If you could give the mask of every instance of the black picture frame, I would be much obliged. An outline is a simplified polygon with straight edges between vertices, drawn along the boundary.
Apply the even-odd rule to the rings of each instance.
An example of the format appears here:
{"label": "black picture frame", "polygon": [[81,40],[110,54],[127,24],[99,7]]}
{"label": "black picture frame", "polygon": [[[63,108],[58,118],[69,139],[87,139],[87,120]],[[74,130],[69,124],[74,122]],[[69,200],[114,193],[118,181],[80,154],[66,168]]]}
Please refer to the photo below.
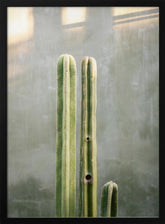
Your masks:
{"label": "black picture frame", "polygon": [[[163,74],[163,53],[165,49],[163,43],[164,39],[162,29],[164,30],[163,25],[164,18],[163,7],[164,2],[160,0],[23,0],[1,0],[0,3],[0,29],[1,27],[0,34],[1,53],[0,58],[0,79],[1,115],[0,121],[1,127],[1,133],[0,137],[1,141],[1,147],[0,151],[1,155],[0,168],[0,179],[1,183],[0,188],[0,224],[13,224],[17,223],[24,224],[28,223],[30,224],[41,223],[39,224],[62,223],[102,223],[102,224],[109,223],[129,223],[133,224],[140,223],[152,224],[163,223],[164,219],[163,208],[160,206],[163,206],[163,201],[164,191],[163,187],[164,181],[163,175],[160,171],[159,180],[159,217],[157,218],[95,218],[8,218],[7,215],[7,7],[31,6],[36,7],[38,6],[43,7],[50,6],[48,7],[63,6],[87,6],[85,7],[94,6],[152,6],[159,7],[160,16],[159,17],[159,25],[160,29],[159,36],[159,47],[160,53],[159,64],[160,74],[164,75]],[[162,171],[163,159],[162,152],[159,148],[159,167]],[[161,76],[159,77],[160,85],[160,89],[163,84]],[[159,106],[164,106],[160,96]],[[161,132],[160,134],[160,146],[161,144]],[[160,116],[161,119],[161,113]]]}

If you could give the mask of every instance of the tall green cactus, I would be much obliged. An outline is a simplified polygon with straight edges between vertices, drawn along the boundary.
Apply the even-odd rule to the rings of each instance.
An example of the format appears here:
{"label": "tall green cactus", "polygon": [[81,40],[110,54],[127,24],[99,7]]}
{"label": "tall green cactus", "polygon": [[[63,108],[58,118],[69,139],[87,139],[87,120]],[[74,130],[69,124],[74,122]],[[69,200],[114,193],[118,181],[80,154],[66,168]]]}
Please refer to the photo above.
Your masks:
{"label": "tall green cactus", "polygon": [[65,54],[60,56],[58,60],[57,69],[57,120],[56,153],[56,217],[75,217],[76,192],[76,63],[73,57],[70,55]]}
{"label": "tall green cactus", "polygon": [[97,68],[95,59],[91,57],[86,57],[82,60],[81,67],[81,128],[80,151],[80,170],[79,187],[80,185],[79,194],[79,216],[88,217],[97,217],[97,169],[96,165],[97,159],[96,131],[96,88]]}
{"label": "tall green cactus", "polygon": [[101,197],[101,216],[104,217],[115,217],[117,216],[118,206],[118,188],[117,184],[111,181],[107,183],[103,186]]}

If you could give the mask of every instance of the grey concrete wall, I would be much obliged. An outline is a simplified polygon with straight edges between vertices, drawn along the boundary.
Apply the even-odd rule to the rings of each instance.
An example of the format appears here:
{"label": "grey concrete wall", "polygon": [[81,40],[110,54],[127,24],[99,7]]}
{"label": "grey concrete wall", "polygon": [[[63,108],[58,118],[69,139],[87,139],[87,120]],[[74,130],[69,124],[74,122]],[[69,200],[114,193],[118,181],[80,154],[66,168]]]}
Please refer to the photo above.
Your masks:
{"label": "grey concrete wall", "polygon": [[67,53],[75,57],[77,65],[77,182],[78,185],[80,124],[80,62],[84,56],[91,56],[96,59],[98,68],[97,91],[97,138],[98,156],[97,160],[98,180],[98,215],[99,217],[101,188],[103,184],[111,180],[117,183],[119,188],[119,217],[157,217],[159,210],[159,146],[159,135],[158,131],[159,113],[158,108],[159,92],[159,43],[158,8],[149,9],[139,8],[136,14],[131,13],[131,9],[125,12],[124,16],[115,14],[116,8],[103,7],[95,8],[86,8],[85,20],[69,25],[61,25],[62,8],[46,8],[34,7],[31,13],[34,22],[33,33],[31,37],[8,46],[8,217],[55,217],[55,185],[56,129],[56,65],[59,55]]}

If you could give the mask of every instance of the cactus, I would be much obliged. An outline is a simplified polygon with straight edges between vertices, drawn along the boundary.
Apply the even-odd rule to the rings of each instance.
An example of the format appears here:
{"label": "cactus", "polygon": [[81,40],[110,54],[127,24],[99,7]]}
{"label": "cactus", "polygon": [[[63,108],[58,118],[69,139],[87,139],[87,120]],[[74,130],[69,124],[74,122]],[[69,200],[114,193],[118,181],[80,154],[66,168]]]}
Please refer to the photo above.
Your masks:
{"label": "cactus", "polygon": [[[56,217],[75,217],[76,193],[76,118],[76,64],[74,58],[70,55],[65,54],[59,57],[57,67],[57,124],[56,147]],[[82,60],[81,67],[81,91],[82,95],[81,102],[81,128],[80,151],[80,169],[79,188],[80,186],[79,195],[79,217],[97,217],[97,166],[96,168],[97,158],[96,131],[96,88],[97,68],[95,59],[91,57],[86,57]],[[103,186],[101,198],[101,217],[117,217],[118,189],[118,185],[111,181]]]}
{"label": "cactus", "polygon": [[80,151],[80,167],[79,188],[80,186],[79,193],[79,217],[97,217],[97,169],[96,164],[97,160],[96,131],[96,85],[97,71],[96,62],[94,58],[90,57],[86,57],[82,60],[81,67],[81,128]]}
{"label": "cactus", "polygon": [[111,181],[107,183],[103,186],[101,197],[101,216],[104,217],[115,217],[117,216],[118,204],[118,188],[117,184]]}
{"label": "cactus", "polygon": [[56,217],[75,217],[76,192],[76,131],[76,64],[74,58],[70,55],[65,54],[60,56],[58,60],[57,69],[57,118],[56,153]]}

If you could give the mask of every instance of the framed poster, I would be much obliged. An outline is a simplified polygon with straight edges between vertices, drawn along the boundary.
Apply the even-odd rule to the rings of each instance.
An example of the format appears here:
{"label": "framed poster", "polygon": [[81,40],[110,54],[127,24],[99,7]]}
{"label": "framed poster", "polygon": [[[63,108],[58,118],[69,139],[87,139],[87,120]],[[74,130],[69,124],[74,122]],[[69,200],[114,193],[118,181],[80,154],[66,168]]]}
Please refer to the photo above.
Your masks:
{"label": "framed poster", "polygon": [[[1,56],[2,86],[1,91],[3,107],[1,120],[3,127],[2,133],[1,168],[2,189],[1,194],[1,223],[41,223],[66,222],[75,223],[80,222],[99,223],[156,223],[160,222],[159,171],[160,163],[159,158],[160,154],[159,147],[159,52],[159,17],[160,1],[48,1],[23,1],[1,1],[1,30],[3,35],[1,39],[2,52]],[[65,215],[57,216],[58,203],[55,203],[58,192],[56,192],[57,182],[57,93],[58,82],[57,75],[57,65],[59,57],[64,54],[68,54],[74,57],[76,65],[76,133],[75,172],[72,178],[75,180],[75,207],[74,216]],[[82,82],[82,61],[85,56],[94,58],[97,65],[97,81],[96,96],[97,100],[96,119],[96,132],[97,152],[92,161],[96,160],[97,186],[95,193],[89,194],[88,203],[91,197],[96,197],[96,214],[89,217],[88,212],[90,208],[86,207],[87,211],[86,218],[81,214],[79,205],[84,193],[80,193],[81,164],[81,149],[80,144],[81,134],[82,94],[81,90]],[[111,180],[118,185],[117,217],[102,216],[101,198],[103,186]],[[69,188],[61,184],[65,194]],[[70,132],[65,131],[64,137]],[[65,175],[69,175],[68,169]]]}

